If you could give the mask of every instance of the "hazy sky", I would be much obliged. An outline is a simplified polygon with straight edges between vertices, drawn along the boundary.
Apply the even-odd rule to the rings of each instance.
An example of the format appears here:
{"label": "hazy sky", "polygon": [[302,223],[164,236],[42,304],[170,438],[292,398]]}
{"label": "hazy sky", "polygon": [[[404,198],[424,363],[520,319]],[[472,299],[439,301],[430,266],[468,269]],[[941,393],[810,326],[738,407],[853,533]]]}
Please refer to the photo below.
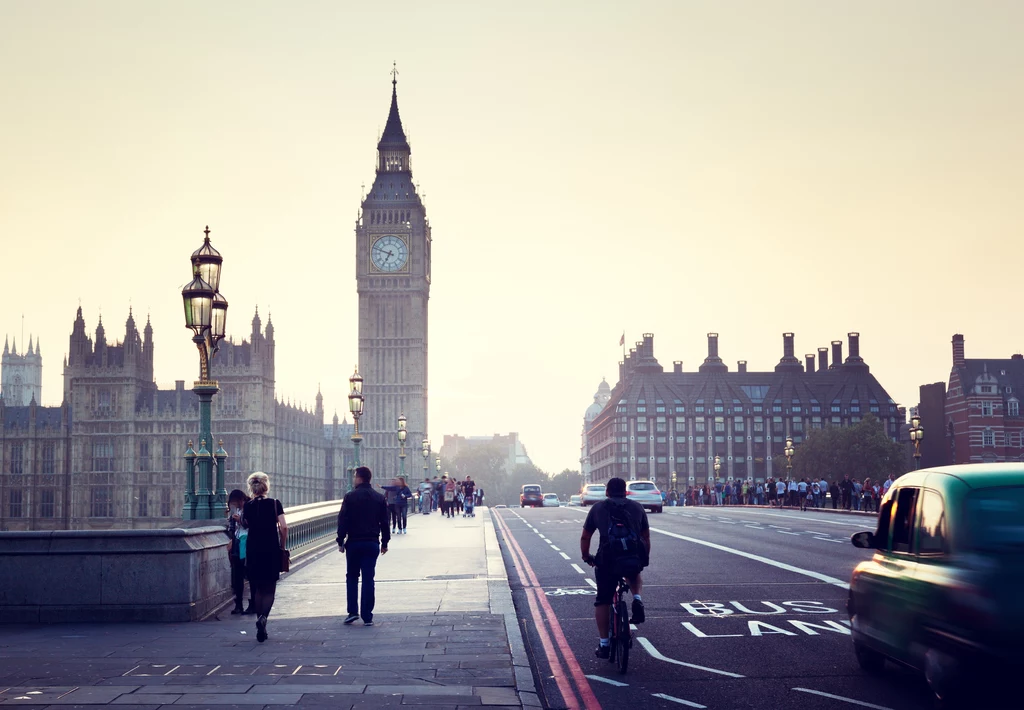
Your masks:
{"label": "hazy sky", "polygon": [[400,106],[434,235],[430,335],[430,437],[518,431],[536,463],[549,471],[578,466],[581,417],[603,375],[615,382],[623,329],[629,344],[651,331],[662,365],[679,358],[692,371],[706,356],[706,332],[718,331],[724,360],[748,359],[752,370],[772,369],[782,352],[781,332],[795,331],[798,357],[856,329],[872,371],[900,404],[916,404],[918,384],[948,378],[951,334],[965,333],[968,357],[1007,356],[1024,348],[1019,310],[1024,180],[1024,2],[768,2],[338,2],[51,2],[0,0],[0,216],[5,294],[0,331],[42,336],[45,404],[60,403],[61,366],[79,297],[91,331],[101,308],[108,337],[121,337],[130,301],[141,324],[152,313],[158,383],[195,379],[199,362],[182,321],[180,292],[206,223],[226,260],[221,287],[230,302],[229,333],[246,337],[256,303],[276,324],[278,395],[311,404],[321,382],[328,412],[341,411],[356,356],[355,225],[362,185],[373,179],[376,140],[387,116],[392,61],[398,61]]}

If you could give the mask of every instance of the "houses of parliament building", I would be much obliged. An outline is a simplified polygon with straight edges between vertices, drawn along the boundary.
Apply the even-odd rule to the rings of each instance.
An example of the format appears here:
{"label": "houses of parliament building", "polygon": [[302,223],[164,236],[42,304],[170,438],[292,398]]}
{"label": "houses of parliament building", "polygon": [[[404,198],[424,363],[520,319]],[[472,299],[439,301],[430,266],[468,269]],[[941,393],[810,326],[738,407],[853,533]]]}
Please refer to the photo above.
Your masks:
{"label": "houses of parliament building", "polygon": [[[148,320],[141,332],[129,312],[122,340],[109,343],[101,321],[90,338],[80,307],[74,322],[64,367],[63,402],[58,408],[39,405],[42,359],[37,348],[23,355],[5,352],[0,397],[0,530],[165,528],[180,525],[185,481],[184,453],[189,440],[197,440],[199,399],[179,380],[173,389],[161,389],[154,383],[154,331]],[[279,401],[275,395],[275,345],[273,324],[268,320],[265,328],[257,311],[248,338],[240,342],[222,341],[213,369],[222,391],[213,399],[214,434],[227,452],[226,489],[241,488],[248,473],[261,469],[271,475],[275,494],[286,507],[341,497],[344,491],[346,470],[352,461],[351,426],[337,420],[325,426],[322,396],[318,393],[313,411]]]}

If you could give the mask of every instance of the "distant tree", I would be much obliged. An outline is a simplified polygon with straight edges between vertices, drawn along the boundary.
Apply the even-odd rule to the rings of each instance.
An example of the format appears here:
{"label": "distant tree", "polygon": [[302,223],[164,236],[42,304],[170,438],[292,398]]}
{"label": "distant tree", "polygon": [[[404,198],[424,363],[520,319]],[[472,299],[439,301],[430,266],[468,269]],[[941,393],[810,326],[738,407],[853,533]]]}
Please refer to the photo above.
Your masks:
{"label": "distant tree", "polygon": [[840,480],[847,474],[853,479],[862,479],[882,480],[892,473],[898,475],[906,471],[903,447],[888,436],[878,418],[868,414],[861,422],[849,427],[837,427],[833,426],[812,430],[803,443],[797,446],[793,461],[793,476],[799,478],[814,478],[823,477],[830,482]]}
{"label": "distant tree", "polygon": [[550,482],[544,492],[553,492],[559,495],[562,500],[567,500],[569,496],[579,493],[582,487],[582,474],[578,471],[574,471],[570,469],[564,469],[563,471],[551,477]]}

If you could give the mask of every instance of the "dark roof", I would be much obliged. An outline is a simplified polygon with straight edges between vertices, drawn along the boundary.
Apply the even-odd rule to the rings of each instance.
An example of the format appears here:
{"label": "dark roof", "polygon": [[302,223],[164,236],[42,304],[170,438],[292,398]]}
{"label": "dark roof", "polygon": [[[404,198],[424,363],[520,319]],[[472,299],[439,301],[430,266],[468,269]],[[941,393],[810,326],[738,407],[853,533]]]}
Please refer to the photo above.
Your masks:
{"label": "dark roof", "polygon": [[[23,428],[28,428],[29,424],[30,406],[11,406],[4,408],[4,423],[6,429]],[[61,407],[36,407],[36,429],[43,428],[59,429],[61,425]]]}
{"label": "dark roof", "polygon": [[387,121],[382,135],[378,145],[378,149],[387,148],[393,149],[397,148],[409,150],[409,146],[402,125],[397,102],[397,82],[393,80],[393,91],[390,109]]}
{"label": "dark roof", "polygon": [[[1010,395],[1019,396],[1024,390],[1024,359],[966,359],[964,367],[959,368],[961,383],[965,390],[965,394],[969,394],[969,390],[978,380],[986,375],[998,386],[998,393],[1005,396]],[[1006,392],[1006,387],[1012,388],[1010,393]]]}

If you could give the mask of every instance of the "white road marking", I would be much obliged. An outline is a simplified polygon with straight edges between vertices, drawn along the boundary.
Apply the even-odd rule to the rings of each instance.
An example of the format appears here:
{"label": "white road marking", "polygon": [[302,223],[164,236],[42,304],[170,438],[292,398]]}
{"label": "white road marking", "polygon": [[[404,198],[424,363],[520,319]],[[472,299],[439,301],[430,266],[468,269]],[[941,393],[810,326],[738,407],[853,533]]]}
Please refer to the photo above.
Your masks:
{"label": "white road marking", "polygon": [[558,547],[552,544],[551,543],[551,548],[556,551],[562,551]]}
{"label": "white road marking", "polygon": [[768,528],[769,527],[776,529],[781,529],[788,530],[791,528],[784,526],[777,526],[779,525],[768,524]]}
{"label": "white road marking", "polygon": [[672,696],[662,693],[656,693],[651,696],[672,702],[694,708],[706,708],[707,706]]}
{"label": "white road marking", "polygon": [[708,516],[700,515],[696,516],[701,519],[707,520],[711,520],[712,519]]}
{"label": "white road marking", "polygon": [[596,589],[597,587],[596,581],[588,577],[585,581],[591,586]]}
{"label": "white road marking", "polygon": [[586,574],[586,571],[583,569],[577,564],[573,563],[571,566],[579,573],[582,574]]}
{"label": "white road marking", "polygon": [[842,540],[822,537],[815,537],[814,539],[822,541],[837,543],[846,543],[846,540]]}
{"label": "white road marking", "polygon": [[613,686],[620,687],[628,687],[628,684],[606,678],[600,676],[587,674],[585,677],[590,679],[608,684]]}
{"label": "white road marking", "polygon": [[875,520],[865,516],[864,523],[855,523],[815,518],[809,518],[804,515],[798,516],[779,513],[769,513],[758,513],[761,515],[783,518],[796,519],[818,523],[830,524],[858,528],[863,530],[876,528]]}
{"label": "white road marking", "polygon": [[767,528],[757,525],[749,524],[744,526],[746,527],[755,529],[759,529],[763,530]]}
{"label": "white road marking", "polygon": [[809,577],[848,590],[850,585],[842,580],[817,572],[800,568],[768,558],[695,538],[652,527],[652,531],[686,541],[705,546],[721,551],[740,556],[772,566]]}
{"label": "white road marking", "polygon": [[559,552],[559,553],[563,558],[567,560],[571,559],[570,556],[563,552]]}
{"label": "white road marking", "polygon": [[793,688],[792,690],[816,695],[853,704],[878,710],[891,710],[887,707],[858,700],[811,689],[803,688]]}
{"label": "white road marking", "polygon": [[646,637],[637,637],[638,643],[655,659],[686,667],[734,678],[744,678],[745,676],[738,674],[688,663],[674,659],[669,658],[660,653]]}
{"label": "white road marking", "polygon": [[546,538],[542,537],[545,543],[552,544],[551,540]]}
{"label": "white road marking", "polygon": [[791,532],[784,530],[777,530],[775,531],[781,534],[797,535],[796,536],[800,535],[800,533],[795,532]]}
{"label": "white road marking", "polygon": [[738,524],[732,521],[720,520],[719,522],[723,524]]}

